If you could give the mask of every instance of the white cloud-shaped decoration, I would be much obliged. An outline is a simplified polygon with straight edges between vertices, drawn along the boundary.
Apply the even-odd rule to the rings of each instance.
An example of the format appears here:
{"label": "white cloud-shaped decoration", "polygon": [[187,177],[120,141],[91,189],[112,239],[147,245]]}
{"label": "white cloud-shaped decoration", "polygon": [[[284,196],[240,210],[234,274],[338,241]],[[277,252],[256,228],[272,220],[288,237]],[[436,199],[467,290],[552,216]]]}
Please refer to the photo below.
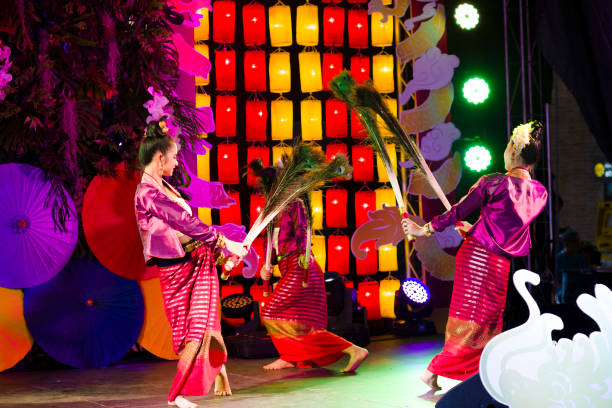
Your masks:
{"label": "white cloud-shaped decoration", "polygon": [[454,225],[452,225],[440,232],[435,232],[434,237],[440,248],[453,248],[458,247],[462,243],[463,239],[461,235],[456,230]]}
{"label": "white cloud-shaped decoration", "polygon": [[571,340],[564,338],[555,343],[551,337],[551,331],[563,328],[563,322],[558,316],[546,313],[542,315],[536,303],[526,288],[526,283],[539,284],[539,275],[526,270],[519,270],[513,275],[514,284],[528,306],[530,315],[523,325],[502,333],[491,340],[484,349],[480,363],[480,375],[485,388],[496,400],[513,408],[563,408],[612,407],[612,292],[605,285],[595,285],[595,297],[587,294],[580,295],[577,300],[578,307],[586,314],[595,320],[601,331],[596,331],[587,336],[579,332]]}
{"label": "white cloud-shaped decoration", "polygon": [[419,141],[421,153],[426,160],[435,161],[440,161],[445,159],[449,156],[453,142],[461,137],[461,133],[452,122],[445,122],[436,125],[425,135]]}

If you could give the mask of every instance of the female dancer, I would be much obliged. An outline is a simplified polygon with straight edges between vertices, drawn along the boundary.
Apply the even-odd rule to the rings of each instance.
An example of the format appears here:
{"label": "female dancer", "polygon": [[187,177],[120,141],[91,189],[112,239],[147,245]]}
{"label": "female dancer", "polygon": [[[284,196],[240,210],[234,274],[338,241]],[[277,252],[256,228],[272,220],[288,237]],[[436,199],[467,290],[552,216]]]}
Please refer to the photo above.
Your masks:
{"label": "female dancer", "polygon": [[147,264],[157,264],[167,318],[171,324],[174,350],[180,356],[176,375],[169,394],[168,404],[186,408],[198,407],[182,395],[205,395],[215,380],[215,395],[231,395],[225,367],[227,353],[221,334],[218,306],[219,302],[219,286],[213,253],[224,247],[241,258],[248,252],[241,244],[230,240],[192,215],[192,210],[178,192],[164,180],[163,176],[171,176],[177,164],[177,143],[167,134],[167,128],[164,121],[154,121],[149,124],[144,138],[139,147],[139,160],[144,169],[141,181],[136,191],[135,202],[137,221]]}
{"label": "female dancer", "polygon": [[480,209],[480,216],[473,227],[466,223],[461,229],[467,229],[466,239],[457,253],[454,283],[443,351],[434,357],[420,378],[434,390],[439,390],[437,379],[438,375],[458,380],[464,380],[478,372],[481,353],[488,341],[502,331],[502,313],[505,306],[511,258],[527,255],[531,246],[529,225],[544,208],[547,198],[547,193],[543,185],[529,176],[538,158],[541,144],[542,125],[536,121],[516,127],[503,155],[507,174],[493,174],[482,177],[456,205],[442,215],[435,217],[422,227],[408,221],[402,221],[404,232],[416,236],[430,235],[435,231],[440,231],[460,221],[475,210]]}

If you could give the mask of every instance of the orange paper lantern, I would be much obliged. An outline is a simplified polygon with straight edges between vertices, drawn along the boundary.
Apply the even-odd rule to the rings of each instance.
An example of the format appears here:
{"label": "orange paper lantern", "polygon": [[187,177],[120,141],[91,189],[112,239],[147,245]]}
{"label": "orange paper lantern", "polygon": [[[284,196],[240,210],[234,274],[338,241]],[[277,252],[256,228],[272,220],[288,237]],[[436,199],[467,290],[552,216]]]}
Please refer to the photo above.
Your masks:
{"label": "orange paper lantern", "polygon": [[299,45],[306,46],[318,46],[319,35],[318,6],[307,3],[297,7],[296,18],[296,41]]}
{"label": "orange paper lantern", "polygon": [[302,140],[309,141],[322,140],[322,114],[321,101],[314,98],[308,98],[300,101],[301,121],[301,128]]}
{"label": "orange paper lantern", "polygon": [[374,87],[381,93],[389,93],[394,92],[395,88],[394,73],[394,59],[393,55],[387,54],[379,54],[373,56],[372,67],[372,75]]}
{"label": "orange paper lantern", "polygon": [[291,71],[290,56],[288,52],[284,51],[275,51],[270,54],[269,68],[270,88],[270,92],[280,93],[291,92]]}
{"label": "orange paper lantern", "polygon": [[268,15],[270,39],[271,45],[274,47],[281,47],[290,46],[292,43],[292,24],[290,7],[283,4],[278,4],[268,8]]}
{"label": "orange paper lantern", "polygon": [[310,192],[310,202],[312,218],[312,226],[313,230],[318,230],[323,229],[323,199],[322,190],[315,190]]}
{"label": "orange paper lantern", "polygon": [[322,80],[321,59],[320,52],[308,51],[306,52],[300,52],[298,55],[301,89],[303,93],[308,93],[320,91],[322,90]]}
{"label": "orange paper lantern", "polygon": [[271,101],[271,140],[289,140],[293,138],[293,101],[286,99],[279,99]]}

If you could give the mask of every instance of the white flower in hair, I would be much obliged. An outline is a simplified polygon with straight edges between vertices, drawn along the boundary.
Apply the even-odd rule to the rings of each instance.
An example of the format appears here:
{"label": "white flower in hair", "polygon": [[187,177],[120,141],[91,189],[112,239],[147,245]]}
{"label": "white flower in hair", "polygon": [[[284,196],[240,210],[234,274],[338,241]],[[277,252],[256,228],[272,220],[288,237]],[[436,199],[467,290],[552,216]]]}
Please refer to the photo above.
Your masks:
{"label": "white flower in hair", "polygon": [[512,135],[512,141],[516,148],[517,153],[519,153],[523,150],[526,145],[530,144],[532,127],[530,123],[525,123],[527,124],[522,124],[514,128]]}

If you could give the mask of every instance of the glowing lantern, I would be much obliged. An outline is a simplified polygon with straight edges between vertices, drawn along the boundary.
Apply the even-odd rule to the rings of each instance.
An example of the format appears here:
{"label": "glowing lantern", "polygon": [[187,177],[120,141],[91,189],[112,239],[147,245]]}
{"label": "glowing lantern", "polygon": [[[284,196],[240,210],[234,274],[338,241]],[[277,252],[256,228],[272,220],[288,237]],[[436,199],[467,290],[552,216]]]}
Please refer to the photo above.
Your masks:
{"label": "glowing lantern", "polygon": [[372,46],[380,47],[384,47],[391,46],[393,42],[394,31],[393,27],[394,21],[394,16],[389,16],[386,23],[381,22],[383,15],[379,12],[374,12],[371,17],[371,42]]}
{"label": "glowing lantern", "polygon": [[281,3],[268,8],[268,13],[270,40],[272,47],[283,47],[292,45],[292,24],[290,7]]}
{"label": "glowing lantern", "polygon": [[280,145],[276,146],[273,146],[272,150],[273,160],[272,164],[275,165],[278,161],[280,159],[285,155],[291,157],[292,153],[292,149],[290,146],[284,145]]}
{"label": "glowing lantern", "polygon": [[[201,93],[196,93],[195,105],[197,108],[204,107],[210,107],[211,105],[211,98],[209,94]],[[205,138],[209,135],[208,134],[204,132],[198,134],[198,137]]]}
{"label": "glowing lantern", "polygon": [[380,307],[381,317],[386,318],[395,318],[394,306],[395,304],[395,297],[396,291],[400,289],[400,281],[393,277],[389,277],[391,278],[380,280]]}
{"label": "glowing lantern", "polygon": [[218,42],[233,43],[235,39],[235,1],[230,1],[220,0],[213,3],[213,41]]}
{"label": "glowing lantern", "polygon": [[291,88],[291,75],[290,54],[285,51],[276,51],[270,54],[269,68],[270,88],[270,92],[281,93],[290,92]]}
{"label": "glowing lantern", "polygon": [[316,261],[321,268],[324,273],[326,269],[326,255],[325,240],[325,236],[319,235],[312,235],[312,252],[314,256]]}
{"label": "glowing lantern", "polygon": [[246,114],[245,133],[246,141],[265,141],[267,137],[266,130],[267,132],[267,105],[266,101],[256,100],[246,101]]}
{"label": "glowing lantern", "polygon": [[224,184],[239,184],[238,159],[238,150],[236,144],[219,144],[217,148],[218,180]]}
{"label": "glowing lantern", "polygon": [[322,139],[322,114],[321,101],[313,98],[308,98],[300,101],[301,121],[301,128],[302,140],[310,141]]}
{"label": "glowing lantern", "polygon": [[235,50],[221,50],[216,51],[215,60],[216,89],[220,91],[231,91],[235,90],[235,69],[236,57]]}
{"label": "glowing lantern", "polygon": [[[389,180],[388,173],[379,154],[376,154],[377,160],[377,168],[378,180],[381,182],[388,182]],[[386,144],[386,149],[388,153],[391,163],[393,170],[396,171],[397,165],[397,157],[396,148],[394,144]]]}
{"label": "glowing lantern", "polygon": [[[250,199],[250,218],[249,222],[251,227],[261,212],[264,206],[265,202],[263,195],[259,194],[251,194]],[[265,254],[260,254],[260,256],[265,256]]]}
{"label": "glowing lantern", "polygon": [[317,92],[322,90],[321,56],[319,52],[309,51],[307,52],[300,52],[298,56],[300,76],[300,83],[302,92],[305,93]]}
{"label": "glowing lantern", "polygon": [[342,143],[337,143],[339,144],[329,144],[327,145],[326,154],[326,161],[330,161],[334,159],[338,153],[343,153],[346,157],[347,153],[347,145]]}
{"label": "glowing lantern", "polygon": [[394,193],[392,189],[388,188],[380,188],[375,190],[376,198],[376,209],[382,209],[383,202],[389,207],[397,205]]}
{"label": "glowing lantern", "polygon": [[373,149],[368,145],[354,145],[352,148],[352,154],[351,154],[353,170],[353,180],[366,182],[373,181]]}
{"label": "glowing lantern", "polygon": [[359,49],[368,48],[368,13],[366,9],[349,9],[348,14],[348,25],[349,47]]}
{"label": "glowing lantern", "polygon": [[347,189],[326,189],[326,206],[325,210],[326,214],[326,226],[334,228],[342,228],[347,227]]}
{"label": "glowing lantern", "polygon": [[390,93],[395,90],[394,77],[394,59],[393,55],[387,54],[379,54],[373,56],[372,66],[373,64],[373,83],[375,88],[381,93]]}
{"label": "glowing lantern", "polygon": [[368,275],[377,273],[377,252],[375,248],[375,240],[365,242],[361,247],[367,254],[366,258],[362,259],[356,259],[356,271],[357,275]]}
{"label": "glowing lantern", "polygon": [[236,134],[236,97],[233,95],[217,95],[217,104],[215,110],[216,118],[215,116],[216,132],[217,137],[234,137]]}
{"label": "glowing lantern", "polygon": [[322,60],[322,82],[323,90],[328,91],[330,90],[329,83],[335,76],[339,74],[342,69],[343,61],[343,55],[338,52],[327,52],[323,53]]}
{"label": "glowing lantern", "polygon": [[351,111],[351,138],[356,139],[365,139],[368,134],[366,130],[361,122],[358,115],[355,111]]}
{"label": "glowing lantern", "polygon": [[265,52],[261,50],[247,50],[244,55],[244,78],[245,90],[251,92],[266,92],[266,63]]}
{"label": "glowing lantern", "polygon": [[303,46],[314,46],[318,45],[319,37],[318,8],[318,6],[307,3],[297,7],[296,22],[296,43]]}
{"label": "glowing lantern", "polygon": [[[382,97],[383,100],[392,114],[397,118],[397,99],[388,97]],[[381,117],[377,114],[377,122],[380,132],[383,137],[392,137],[392,134],[387,127]]]}
{"label": "glowing lantern", "polygon": [[[247,149],[247,166],[254,160],[258,158],[262,160],[263,167],[269,166],[270,152],[268,147],[260,146],[249,146]],[[248,167],[247,174],[247,184],[251,186],[255,186],[258,185],[257,180],[253,174],[252,170]]]}
{"label": "glowing lantern", "polygon": [[344,0],[321,0],[322,3],[327,4],[338,4],[342,2]]}
{"label": "glowing lantern", "polygon": [[258,3],[250,3],[242,6],[242,15],[244,38],[244,44],[247,46],[255,46],[265,44],[265,9],[263,5]]}
{"label": "glowing lantern", "polygon": [[240,202],[239,192],[233,191],[227,193],[229,197],[233,198],[236,202],[231,206],[219,209],[220,224],[232,223],[238,225],[242,225],[241,219],[241,215]]}
{"label": "glowing lantern", "polygon": [[210,150],[209,153],[204,155],[197,155],[197,176],[203,180],[210,181]]}
{"label": "glowing lantern", "polygon": [[194,40],[196,43],[209,40],[209,11],[204,8],[197,10],[198,14],[203,16],[198,20],[200,25],[194,28]]}
{"label": "glowing lantern", "polygon": [[374,191],[356,191],[355,194],[355,222],[356,228],[369,220],[368,211],[376,211],[376,195]]}
{"label": "glowing lantern", "polygon": [[379,263],[378,270],[382,272],[397,271],[398,269],[397,252],[397,248],[391,244],[380,246],[378,250]]}
{"label": "glowing lantern", "polygon": [[357,299],[360,305],[366,308],[367,312],[367,320],[377,320],[381,318],[380,307],[379,284],[376,280],[367,280],[358,284],[357,295]]}
{"label": "glowing lantern", "polygon": [[198,208],[198,218],[204,223],[210,226],[213,222],[212,221],[212,212],[210,208],[206,208],[200,207],[202,208]]}
{"label": "glowing lantern", "polygon": [[257,285],[255,284],[250,287],[249,293],[250,295],[253,299],[253,301],[258,302],[259,306],[259,310],[260,314],[262,309],[265,305],[267,298],[263,296],[263,293],[264,289],[263,285]]}
{"label": "glowing lantern", "polygon": [[310,201],[312,220],[312,226],[313,230],[318,230],[323,229],[323,209],[322,190],[315,190],[310,192]]}
{"label": "glowing lantern", "polygon": [[328,245],[327,250],[329,255],[329,259],[327,267],[327,270],[331,272],[336,272],[342,275],[348,275],[349,271],[349,238],[345,235],[330,235],[328,238]]}
{"label": "glowing lantern", "polygon": [[347,108],[344,102],[338,99],[328,99],[325,103],[326,113],[325,111],[326,125],[326,136],[329,138],[343,138],[347,136]]}
{"label": "glowing lantern", "polygon": [[344,8],[340,7],[325,7],[323,11],[323,38],[324,46],[329,47],[340,47],[344,45],[344,29],[345,17]]}
{"label": "glowing lantern", "polygon": [[291,100],[283,99],[279,99],[271,101],[271,136],[272,140],[288,140],[293,138],[293,103]]}
{"label": "glowing lantern", "polygon": [[[210,56],[209,49],[208,45],[204,44],[197,44],[193,47],[197,52],[203,55],[207,58],[211,57]],[[198,86],[205,86],[209,84],[210,82],[210,76],[206,77],[206,78],[198,76],[196,76],[195,79],[195,85]]]}
{"label": "glowing lantern", "polygon": [[359,53],[352,56],[350,60],[350,71],[356,82],[361,83],[365,82],[370,76],[370,60],[368,56]]}

